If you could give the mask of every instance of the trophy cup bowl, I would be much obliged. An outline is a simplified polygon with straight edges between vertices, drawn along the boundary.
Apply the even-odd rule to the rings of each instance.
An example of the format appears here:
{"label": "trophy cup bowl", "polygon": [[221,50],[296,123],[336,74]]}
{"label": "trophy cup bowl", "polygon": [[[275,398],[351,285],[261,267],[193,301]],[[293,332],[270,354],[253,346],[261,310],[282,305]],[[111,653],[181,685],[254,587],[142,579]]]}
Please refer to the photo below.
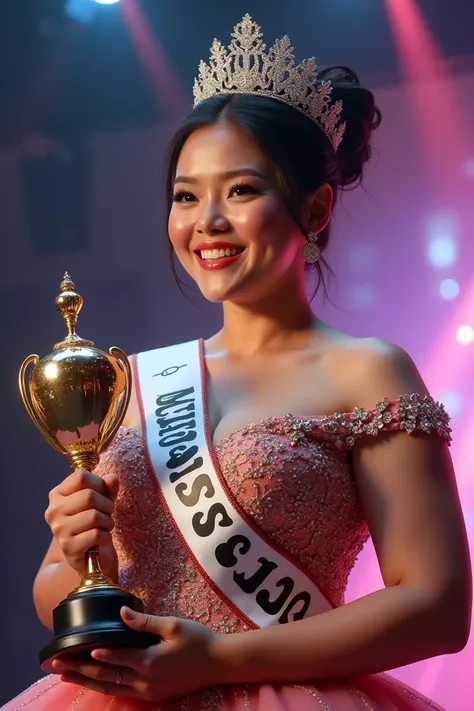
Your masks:
{"label": "trophy cup bowl", "polygon": [[[55,304],[65,321],[68,331],[66,338],[54,346],[53,352],[41,359],[36,355],[30,355],[22,364],[19,375],[19,386],[23,402],[29,416],[47,442],[66,457],[73,469],[83,468],[92,471],[97,466],[101,452],[109,445],[124,419],[131,393],[131,368],[125,352],[113,346],[108,353],[95,348],[93,342],[80,338],[76,333],[77,318],[84,300],[75,290],[75,286],[66,272]],[[154,634],[133,631],[121,620],[120,609],[125,605],[140,613],[144,610],[141,600],[106,577],[100,569],[98,547],[93,547],[86,554],[86,573],[79,585],[53,611],[54,639],[40,651],[40,666],[47,672],[53,672],[52,661],[63,655],[83,655],[97,647],[116,646],[147,647],[160,641]]]}

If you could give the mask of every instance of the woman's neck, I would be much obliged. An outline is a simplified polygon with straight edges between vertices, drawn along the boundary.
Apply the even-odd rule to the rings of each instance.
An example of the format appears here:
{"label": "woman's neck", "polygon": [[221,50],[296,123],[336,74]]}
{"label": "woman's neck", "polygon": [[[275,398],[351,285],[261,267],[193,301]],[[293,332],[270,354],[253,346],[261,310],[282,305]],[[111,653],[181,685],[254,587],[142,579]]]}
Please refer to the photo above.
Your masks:
{"label": "woman's neck", "polygon": [[247,357],[265,353],[300,349],[305,347],[313,336],[314,332],[321,323],[313,313],[307,299],[293,296],[293,297],[269,299],[265,302],[260,300],[257,304],[239,304],[231,302],[224,302],[224,324],[222,330],[209,341],[211,351],[225,353],[238,357]]}

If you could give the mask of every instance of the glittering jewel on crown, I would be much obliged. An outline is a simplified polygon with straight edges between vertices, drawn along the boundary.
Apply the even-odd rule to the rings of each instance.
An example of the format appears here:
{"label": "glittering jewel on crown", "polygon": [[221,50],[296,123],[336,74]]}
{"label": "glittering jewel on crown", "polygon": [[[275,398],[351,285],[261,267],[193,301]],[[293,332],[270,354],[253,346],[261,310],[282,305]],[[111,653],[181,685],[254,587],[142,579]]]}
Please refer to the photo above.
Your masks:
{"label": "glittering jewel on crown", "polygon": [[345,125],[341,120],[342,101],[331,102],[332,86],[330,81],[317,82],[317,68],[314,58],[310,58],[295,66],[294,50],[287,35],[280,39],[266,52],[266,46],[263,41],[261,29],[247,13],[239,24],[235,25],[230,45],[226,49],[216,38],[212,44],[209,64],[201,61],[199,67],[199,74],[195,81],[193,90],[194,106],[217,94],[251,94],[269,97],[283,102],[302,112],[312,120],[325,132],[336,152],[343,137]]}

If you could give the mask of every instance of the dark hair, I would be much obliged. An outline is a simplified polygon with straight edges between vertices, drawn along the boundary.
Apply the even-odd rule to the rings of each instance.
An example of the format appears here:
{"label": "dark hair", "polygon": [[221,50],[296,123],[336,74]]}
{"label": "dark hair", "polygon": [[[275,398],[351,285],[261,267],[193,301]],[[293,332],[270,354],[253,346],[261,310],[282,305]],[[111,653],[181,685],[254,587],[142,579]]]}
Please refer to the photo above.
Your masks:
{"label": "dark hair", "polygon": [[[306,115],[278,100],[251,94],[218,94],[198,104],[178,128],[170,142],[167,157],[166,188],[167,216],[171,208],[174,182],[179,155],[187,139],[195,130],[223,121],[235,124],[248,133],[274,165],[278,188],[288,211],[297,224],[301,227],[301,207],[305,195],[326,183],[333,188],[335,201],[339,190],[353,189],[362,182],[364,164],[370,159],[372,151],[370,143],[371,132],[381,124],[381,114],[370,91],[362,88],[356,74],[347,67],[337,66],[320,71],[317,82],[331,80],[333,87],[332,100],[343,102],[342,118],[346,123],[345,133],[337,153],[324,132]],[[326,285],[322,266],[329,268],[323,257],[316,264],[318,279],[316,291],[322,283],[326,293]],[[330,231],[329,224],[319,235],[318,243],[323,253],[329,241]],[[173,260],[173,250],[170,242],[173,271],[179,283]]]}

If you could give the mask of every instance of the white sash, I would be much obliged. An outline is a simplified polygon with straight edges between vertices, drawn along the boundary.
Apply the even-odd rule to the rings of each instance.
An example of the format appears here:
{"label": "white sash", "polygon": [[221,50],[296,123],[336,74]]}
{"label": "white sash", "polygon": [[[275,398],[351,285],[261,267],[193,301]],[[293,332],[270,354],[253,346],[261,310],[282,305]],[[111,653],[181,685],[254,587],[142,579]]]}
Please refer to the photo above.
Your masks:
{"label": "white sash", "polygon": [[144,422],[144,436],[155,475],[170,513],[197,564],[221,594],[255,626],[262,627],[304,618],[332,608],[316,585],[294,564],[260,536],[237,509],[218,469],[219,465],[213,449],[207,420],[205,367],[199,340],[143,353],[136,356],[137,388],[142,403]]}

